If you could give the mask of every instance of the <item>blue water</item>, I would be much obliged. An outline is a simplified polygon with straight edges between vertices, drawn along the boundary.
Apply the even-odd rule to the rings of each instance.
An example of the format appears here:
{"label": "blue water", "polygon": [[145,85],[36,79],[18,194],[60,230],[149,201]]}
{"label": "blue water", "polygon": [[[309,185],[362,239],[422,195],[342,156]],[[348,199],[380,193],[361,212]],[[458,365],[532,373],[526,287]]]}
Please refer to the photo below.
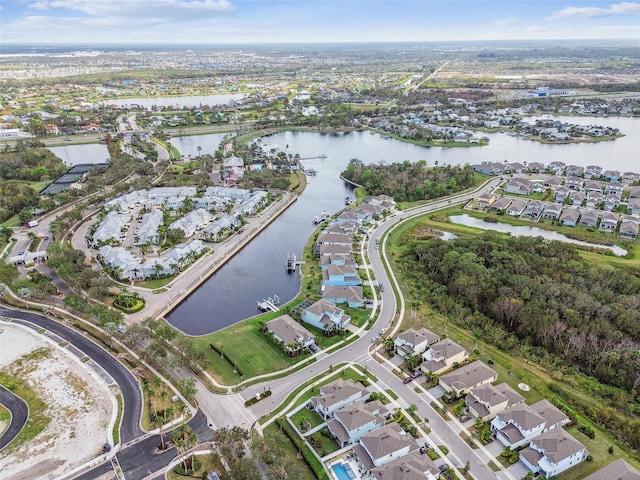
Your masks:
{"label": "blue water", "polygon": [[355,478],[355,476],[350,467],[343,464],[339,463],[332,466],[332,469],[336,475],[339,480],[351,480]]}

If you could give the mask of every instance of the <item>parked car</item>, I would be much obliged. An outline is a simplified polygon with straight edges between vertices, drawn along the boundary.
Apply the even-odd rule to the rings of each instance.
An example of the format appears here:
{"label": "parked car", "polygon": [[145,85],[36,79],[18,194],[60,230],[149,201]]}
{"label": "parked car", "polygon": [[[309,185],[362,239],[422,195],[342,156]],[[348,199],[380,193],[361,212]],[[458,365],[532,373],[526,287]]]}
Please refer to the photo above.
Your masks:
{"label": "parked car", "polygon": [[374,336],[371,340],[372,343],[375,343],[379,338],[378,336]]}
{"label": "parked car", "polygon": [[383,284],[381,283],[379,283],[379,286],[378,284],[380,292],[383,292],[384,290]]}
{"label": "parked car", "polygon": [[409,377],[407,377],[403,379],[403,383],[406,384],[407,384],[413,381],[415,379],[411,376]]}

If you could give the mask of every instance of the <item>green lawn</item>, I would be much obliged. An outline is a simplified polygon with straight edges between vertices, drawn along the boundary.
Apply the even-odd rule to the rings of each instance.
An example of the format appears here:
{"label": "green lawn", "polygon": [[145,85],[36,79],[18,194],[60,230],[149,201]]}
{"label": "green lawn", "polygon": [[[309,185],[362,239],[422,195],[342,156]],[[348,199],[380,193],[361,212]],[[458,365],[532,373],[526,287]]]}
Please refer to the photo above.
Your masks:
{"label": "green lawn", "polygon": [[307,421],[310,425],[310,429],[319,426],[326,421],[317,413],[313,410],[308,410],[304,408],[295,413],[291,418],[292,423],[300,430],[300,426]]}
{"label": "green lawn", "polygon": [[11,416],[10,412],[7,408],[0,404],[0,434],[2,434],[6,429],[9,425],[11,420]]}

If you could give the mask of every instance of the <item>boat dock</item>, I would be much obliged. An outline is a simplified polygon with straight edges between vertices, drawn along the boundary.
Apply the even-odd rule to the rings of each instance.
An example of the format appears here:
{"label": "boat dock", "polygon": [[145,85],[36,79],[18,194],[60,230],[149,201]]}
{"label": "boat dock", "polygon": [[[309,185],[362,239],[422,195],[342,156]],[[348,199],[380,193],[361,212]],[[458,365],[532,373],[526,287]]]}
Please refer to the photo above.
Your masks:
{"label": "boat dock", "polygon": [[295,272],[298,266],[304,263],[304,261],[297,260],[295,253],[293,254],[287,254],[286,269],[288,273],[290,273]]}
{"label": "boat dock", "polygon": [[280,301],[278,296],[274,294],[273,297],[269,297],[261,301],[257,301],[257,305],[259,310],[263,312],[270,311],[275,312],[279,312],[279,307]]}

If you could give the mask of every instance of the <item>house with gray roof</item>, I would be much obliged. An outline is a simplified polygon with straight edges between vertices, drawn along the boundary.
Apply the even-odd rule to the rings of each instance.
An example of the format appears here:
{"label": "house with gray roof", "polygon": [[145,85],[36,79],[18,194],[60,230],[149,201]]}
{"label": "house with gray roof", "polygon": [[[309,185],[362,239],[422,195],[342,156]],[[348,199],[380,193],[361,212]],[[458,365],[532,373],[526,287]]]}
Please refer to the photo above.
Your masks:
{"label": "house with gray roof", "polygon": [[265,323],[265,329],[277,340],[283,343],[289,354],[295,354],[315,343],[315,339],[312,333],[303,326],[288,315],[284,314],[276,318]]}
{"label": "house with gray roof", "polygon": [[535,200],[530,200],[527,205],[522,214],[524,216],[528,216],[534,218],[539,218],[545,208],[546,203],[541,201]]}
{"label": "house with gray roof", "polygon": [[340,256],[353,255],[352,245],[322,244],[318,246],[318,251],[321,256],[335,255]]}
{"label": "house with gray roof", "polygon": [[569,226],[576,226],[578,219],[580,215],[578,208],[565,208],[560,217],[559,221],[562,225]]}
{"label": "house with gray roof", "polygon": [[479,360],[470,363],[443,375],[439,379],[439,384],[443,387],[445,391],[454,393],[458,397],[466,394],[472,389],[485,384],[493,382],[497,379],[497,372]]}
{"label": "house with gray roof", "polygon": [[604,183],[600,181],[594,180],[589,180],[584,183],[583,190],[587,192],[600,192],[602,193],[604,189]]}
{"label": "house with gray roof", "polygon": [[623,459],[619,459],[615,461],[584,478],[583,480],[640,480],[640,472]]}
{"label": "house with gray roof", "polygon": [[362,286],[345,286],[321,285],[322,293],[322,298],[336,304],[346,303],[348,306],[357,308],[361,307],[364,303],[363,289]]}
{"label": "house with gray roof", "polygon": [[159,228],[164,223],[162,211],[154,209],[149,212],[144,214],[143,215],[135,231],[134,241],[134,245],[143,245],[147,244],[152,245],[159,243]]}
{"label": "house with gray roof", "polygon": [[206,188],[204,193],[204,197],[216,197],[228,199],[234,201],[242,201],[249,197],[251,192],[247,189],[237,188],[239,187],[215,186],[211,186]]}
{"label": "house with gray roof", "polygon": [[369,400],[370,395],[370,391],[361,385],[349,380],[339,379],[335,381],[323,386],[319,390],[319,395],[311,399],[311,404],[319,415],[326,420],[333,417],[334,413],[339,409],[356,402]]}
{"label": "house with gray roof", "polygon": [[343,309],[339,308],[335,303],[324,299],[321,299],[309,306],[301,312],[301,320],[310,324],[319,329],[329,331],[337,329],[343,329],[347,327],[350,322],[350,316],[346,315]]}
{"label": "house with gray roof", "polygon": [[520,404],[524,402],[524,397],[517,392],[505,382],[499,385],[487,384],[471,389],[465,398],[465,402],[468,409],[473,415],[480,418],[484,421],[490,420],[499,413],[510,407]]}
{"label": "house with gray roof", "polygon": [[399,334],[394,341],[394,348],[396,353],[403,358],[409,355],[422,353],[431,345],[439,341],[440,337],[432,332],[423,327],[417,330],[410,328]]}
{"label": "house with gray roof", "polygon": [[169,225],[169,229],[179,229],[183,231],[185,238],[191,238],[197,231],[201,230],[214,219],[213,215],[208,211],[204,209],[197,209],[190,212]]}
{"label": "house with gray roof", "polygon": [[120,243],[131,217],[115,211],[110,211],[102,220],[95,231],[92,238],[92,244],[95,248],[106,243],[110,243],[115,242]]}
{"label": "house with gray roof", "polygon": [[547,479],[553,477],[582,462],[587,458],[588,452],[585,446],[562,428],[558,428],[542,434],[532,440],[529,446],[520,451],[520,458],[522,462],[529,470],[542,476]]}
{"label": "house with gray roof", "polygon": [[525,444],[542,433],[567,424],[571,420],[564,413],[545,399],[530,406],[523,403],[517,404],[497,414],[491,422],[491,428],[497,439],[504,445],[514,449]]}
{"label": "house with gray roof", "polygon": [[632,198],[628,200],[628,204],[627,206],[631,213],[631,214],[636,215],[640,215],[640,198]]}
{"label": "house with gray roof", "polygon": [[622,221],[620,225],[619,231],[620,237],[632,240],[637,240],[638,236],[639,227],[640,221],[638,218],[630,216],[625,216]]}
{"label": "house with gray roof", "polygon": [[241,223],[240,219],[235,215],[229,215],[225,214],[212,222],[207,226],[205,228],[203,234],[203,238],[208,241],[216,242],[220,242],[228,235],[240,227]]}
{"label": "house with gray roof", "polygon": [[354,286],[361,285],[362,281],[355,268],[344,265],[328,265],[326,269],[322,269],[323,278],[322,283],[329,286],[348,286],[352,285]]}
{"label": "house with gray roof", "polygon": [[599,231],[606,232],[610,233],[615,232],[618,226],[619,218],[619,214],[612,212],[603,212],[600,223]]}
{"label": "house with gray roof", "polygon": [[461,364],[468,359],[469,353],[466,349],[449,338],[445,338],[431,345],[422,355],[423,361],[420,366],[421,370],[425,373],[438,374],[452,368],[457,364]]}
{"label": "house with gray roof", "polygon": [[98,257],[102,264],[110,267],[114,272],[114,276],[120,279],[135,280],[144,278],[140,266],[140,261],[133,256],[128,250],[120,246],[115,247],[108,245],[104,245],[99,248]]}
{"label": "house with gray roof", "polygon": [[528,195],[532,193],[534,189],[534,183],[526,179],[514,178],[507,181],[503,188],[504,191],[511,194]]}
{"label": "house with gray roof", "polygon": [[382,466],[391,462],[401,457],[418,448],[417,444],[411,435],[407,433],[401,428],[399,424],[394,422],[374,431],[365,434],[361,436],[359,443],[355,445],[353,450],[360,466],[367,475],[373,468]]}
{"label": "house with gray roof", "polygon": [[573,176],[569,176],[565,178],[564,185],[568,188],[572,190],[581,190],[585,181],[582,178]]}
{"label": "house with gray roof", "polygon": [[560,217],[562,210],[562,205],[555,203],[544,203],[544,209],[542,213],[542,218],[556,220]]}
{"label": "house with gray roof", "polygon": [[506,210],[506,214],[512,216],[519,216],[523,213],[526,208],[527,204],[527,200],[518,199],[514,199],[509,205]]}
{"label": "house with gray roof", "polygon": [[335,411],[333,418],[327,421],[327,427],[342,448],[358,441],[363,434],[378,429],[385,425],[386,421],[390,414],[390,412],[378,399],[371,402],[358,402],[341,408]]}
{"label": "house with gray roof", "polygon": [[500,198],[499,198],[491,205],[490,210],[493,211],[502,211],[507,209],[512,202],[512,199],[511,199],[507,197],[502,197]]}
{"label": "house with gray roof", "polygon": [[407,454],[382,466],[373,468],[370,473],[370,477],[374,480],[435,480],[440,478],[440,470],[433,461],[427,455],[421,454],[417,449]]}

